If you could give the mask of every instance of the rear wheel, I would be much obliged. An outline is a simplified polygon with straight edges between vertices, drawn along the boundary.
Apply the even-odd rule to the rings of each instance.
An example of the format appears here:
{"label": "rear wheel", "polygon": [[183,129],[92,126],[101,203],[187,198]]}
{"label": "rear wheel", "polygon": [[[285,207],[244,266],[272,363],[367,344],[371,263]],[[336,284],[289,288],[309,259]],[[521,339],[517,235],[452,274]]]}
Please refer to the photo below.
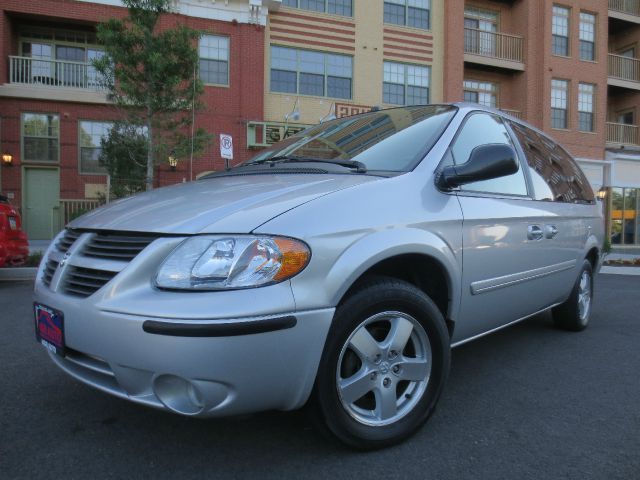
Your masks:
{"label": "rear wheel", "polygon": [[591,316],[593,295],[593,269],[591,264],[588,260],[584,260],[582,268],[569,298],[564,303],[553,309],[553,319],[556,326],[563,329],[573,331],[580,331],[585,329],[588,325]]}
{"label": "rear wheel", "polygon": [[428,296],[411,284],[393,279],[378,278],[364,284],[338,307],[323,353],[311,401],[314,417],[321,422],[323,428],[349,445],[362,449],[378,448],[399,442],[410,435],[426,421],[435,407],[447,376],[450,360],[449,336],[442,314]]}

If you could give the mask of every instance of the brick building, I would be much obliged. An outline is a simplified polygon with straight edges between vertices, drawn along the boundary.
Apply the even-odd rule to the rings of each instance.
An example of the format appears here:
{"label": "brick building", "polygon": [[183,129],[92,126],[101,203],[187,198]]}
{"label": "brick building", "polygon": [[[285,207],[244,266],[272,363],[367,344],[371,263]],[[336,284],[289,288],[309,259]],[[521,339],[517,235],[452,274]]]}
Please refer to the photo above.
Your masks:
{"label": "brick building", "polygon": [[[201,73],[206,82],[206,111],[198,113],[197,124],[214,134],[232,133],[239,162],[261,148],[322,119],[408,103],[433,103],[465,100],[499,108],[540,127],[567,147],[581,164],[595,189],[607,188],[607,217],[612,243],[618,247],[640,247],[640,135],[638,130],[640,95],[640,61],[638,57],[640,34],[640,0],[227,0],[177,0],[178,14],[166,21],[180,21],[203,31]],[[59,175],[59,200],[86,199],[104,188],[104,177],[83,171],[83,142],[79,135],[84,120],[94,120],[82,138],[99,138],[100,122],[109,120],[110,110],[101,94],[83,86],[42,85],[41,75],[16,79],[15,62],[40,62],[43,54],[24,50],[30,28],[46,25],[65,31],[85,32],[85,36],[48,42],[67,56],[64,45],[85,42],[85,63],[92,54],[91,34],[97,21],[112,15],[124,15],[116,0],[36,0],[27,5],[17,0],[4,0],[0,30],[5,61],[0,67],[0,90],[2,150],[13,154],[13,166],[2,168],[1,189],[26,211],[32,170],[49,168]],[[59,158],[38,163],[24,157],[24,145],[34,141],[23,130],[29,113],[53,113],[59,121]],[[175,173],[167,165],[159,167],[159,185],[180,181],[222,166],[216,145],[191,167],[182,158]],[[225,61],[230,74],[225,82],[224,74]]]}
{"label": "brick building", "polygon": [[[3,164],[0,171],[0,189],[22,212],[27,233],[31,239],[50,238],[76,210],[94,207],[100,194],[104,194],[107,178],[97,161],[100,138],[119,114],[107,101],[90,63],[102,51],[96,41],[95,28],[98,23],[112,17],[125,17],[126,11],[117,0],[78,1],[74,0],[4,0],[0,7],[0,54],[0,134],[2,154],[11,156],[11,164]],[[224,165],[217,148],[217,138],[220,133],[232,134],[235,142],[234,162],[245,160],[251,153],[246,144],[246,123],[263,117],[264,26],[270,2],[253,0],[221,2],[182,0],[176,3],[177,13],[162,18],[160,28],[179,23],[200,31],[200,75],[205,83],[204,108],[197,112],[195,125],[206,129],[216,140],[210,149],[192,162],[180,158],[174,171],[168,163],[158,166],[155,180],[157,186],[191,180],[200,172],[220,168]]]}

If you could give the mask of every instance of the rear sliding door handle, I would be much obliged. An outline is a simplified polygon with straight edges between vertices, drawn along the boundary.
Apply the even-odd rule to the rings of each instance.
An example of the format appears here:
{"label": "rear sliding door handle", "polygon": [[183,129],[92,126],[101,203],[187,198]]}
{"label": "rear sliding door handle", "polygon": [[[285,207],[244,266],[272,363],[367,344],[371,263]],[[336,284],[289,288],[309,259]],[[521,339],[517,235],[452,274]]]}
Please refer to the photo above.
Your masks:
{"label": "rear sliding door handle", "polygon": [[547,239],[551,239],[555,237],[558,233],[558,228],[554,225],[545,225],[545,236]]}
{"label": "rear sliding door handle", "polygon": [[541,240],[543,237],[543,232],[540,226],[538,225],[529,225],[528,227],[528,231],[527,236],[528,240]]}

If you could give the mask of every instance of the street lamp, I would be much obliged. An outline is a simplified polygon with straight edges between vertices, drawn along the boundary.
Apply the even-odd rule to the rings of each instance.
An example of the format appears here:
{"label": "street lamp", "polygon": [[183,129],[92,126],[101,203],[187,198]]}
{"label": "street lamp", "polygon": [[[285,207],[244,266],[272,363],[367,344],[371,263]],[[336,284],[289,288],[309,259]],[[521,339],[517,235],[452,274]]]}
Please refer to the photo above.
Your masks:
{"label": "street lamp", "polygon": [[168,162],[170,167],[173,172],[174,170],[175,172],[178,161],[179,160],[175,157],[175,153],[173,150],[168,157]]}
{"label": "street lamp", "polygon": [[12,154],[11,154],[7,152],[2,154],[2,160],[4,165],[9,166],[12,164],[13,158]]}
{"label": "street lamp", "polygon": [[597,199],[601,201],[605,199],[607,194],[607,188],[603,186],[603,187],[600,188],[597,193]]}

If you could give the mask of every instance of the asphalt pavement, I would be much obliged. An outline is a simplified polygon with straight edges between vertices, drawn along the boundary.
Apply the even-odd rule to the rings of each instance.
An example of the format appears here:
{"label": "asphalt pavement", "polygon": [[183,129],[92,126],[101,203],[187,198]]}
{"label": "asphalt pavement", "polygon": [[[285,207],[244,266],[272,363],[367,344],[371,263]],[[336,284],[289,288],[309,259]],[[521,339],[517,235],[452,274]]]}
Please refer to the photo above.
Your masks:
{"label": "asphalt pavement", "polygon": [[462,479],[611,479],[640,480],[640,276],[599,275],[596,285],[596,301],[591,326],[580,334],[555,330],[547,313],[454,350],[450,378],[438,408],[429,423],[413,437],[398,447],[367,453],[354,452],[320,436],[313,428],[303,412],[273,412],[219,420],[190,419],[138,406],[84,386],[57,369],[34,339],[30,283],[0,282],[0,479],[202,478],[213,479],[237,478]]}

